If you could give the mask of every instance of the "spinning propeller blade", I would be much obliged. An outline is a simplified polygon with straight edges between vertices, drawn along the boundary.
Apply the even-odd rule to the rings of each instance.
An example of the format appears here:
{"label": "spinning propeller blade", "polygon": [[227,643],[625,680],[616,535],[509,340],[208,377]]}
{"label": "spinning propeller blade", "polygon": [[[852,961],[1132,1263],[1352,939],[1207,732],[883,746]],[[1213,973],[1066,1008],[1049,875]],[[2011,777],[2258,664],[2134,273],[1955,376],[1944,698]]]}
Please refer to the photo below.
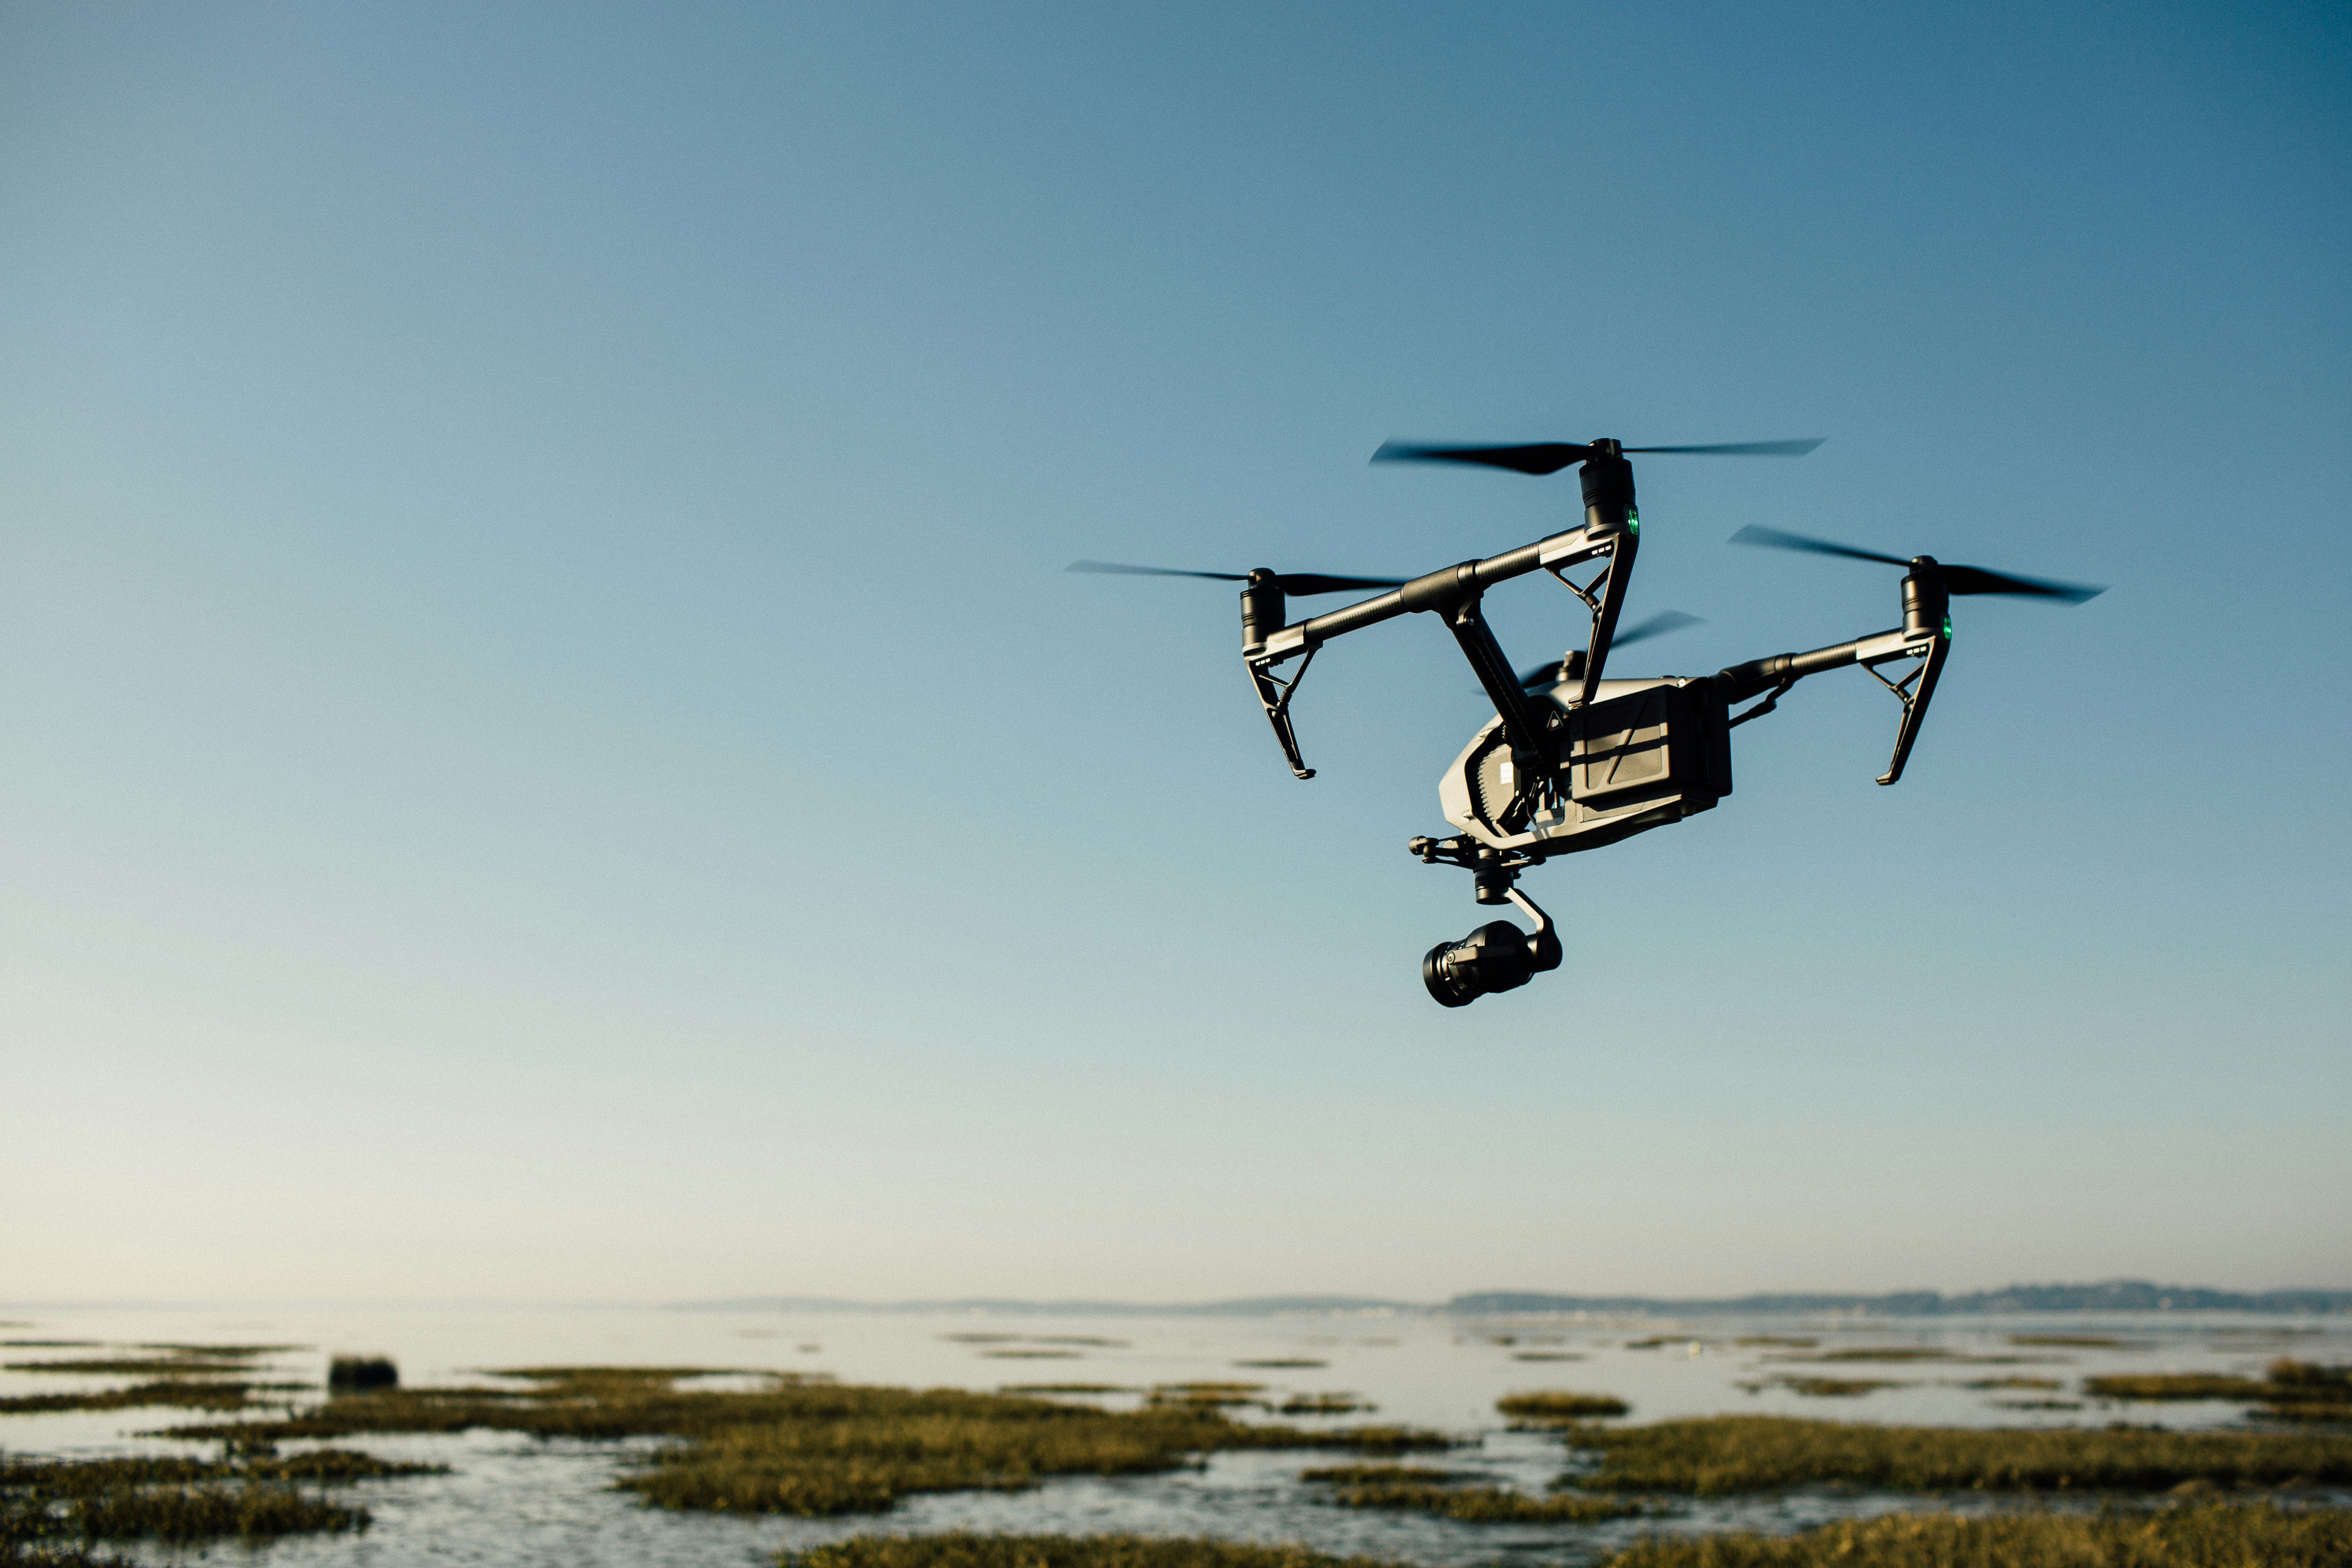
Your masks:
{"label": "spinning propeller blade", "polygon": [[[1313,574],[1280,574],[1273,576],[1272,583],[1288,596],[1307,596],[1350,590],[1402,586],[1403,579],[1351,577]],[[1248,582],[1248,574],[1191,571],[1081,560],[1071,563],[1066,570],[1074,573],[1174,576],[1235,582]]]}
{"label": "spinning propeller blade", "polygon": [[[1596,449],[1592,445],[1552,442],[1514,446],[1465,446],[1391,441],[1383,444],[1373,456],[1372,461],[1443,461],[1493,467],[1536,476],[1551,474],[1590,458]],[[1822,445],[1822,438],[1776,441],[1708,445],[1620,447],[1624,454],[1718,455],[1801,457]]]}
{"label": "spinning propeller blade", "polygon": [[[1632,626],[1620,628],[1612,639],[1610,647],[1613,649],[1703,623],[1703,618],[1679,611],[1665,610]],[[1520,675],[1521,685],[1528,687],[1552,686],[1563,679],[1562,666],[1565,660],[1557,660],[1545,665],[1533,668]],[[1580,657],[1583,650],[1574,650]]]}
{"label": "spinning propeller blade", "polygon": [[[1969,566],[1936,563],[1948,592],[1953,595],[2000,595],[2054,598],[2069,604],[2080,604],[2105,592],[2105,585],[2084,585],[2012,576]],[[1748,525],[1732,536],[1732,542],[1843,557],[1909,568],[1913,561],[1759,525]]]}

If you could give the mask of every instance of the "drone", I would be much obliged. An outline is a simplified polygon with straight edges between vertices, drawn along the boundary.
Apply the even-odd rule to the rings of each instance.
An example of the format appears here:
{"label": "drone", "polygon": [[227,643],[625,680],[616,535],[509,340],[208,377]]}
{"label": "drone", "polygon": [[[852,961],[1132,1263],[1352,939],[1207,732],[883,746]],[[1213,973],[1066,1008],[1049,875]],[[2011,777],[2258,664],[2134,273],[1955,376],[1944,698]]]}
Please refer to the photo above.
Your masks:
{"label": "drone", "polygon": [[[1653,454],[1802,457],[1822,443],[1817,439],[1635,448],[1602,438],[1507,447],[1384,443],[1372,461],[1467,464],[1543,477],[1579,465],[1584,507],[1581,525],[1503,552],[1404,579],[1254,571],[1215,574],[1080,560],[1069,571],[1239,581],[1244,663],[1292,774],[1310,780],[1291,718],[1292,700],[1318,650],[1339,637],[1413,613],[1441,617],[1496,710],[1439,778],[1440,809],[1459,832],[1443,838],[1413,837],[1406,847],[1423,862],[1470,869],[1478,905],[1511,905],[1535,923],[1532,934],[1500,918],[1428,951],[1421,969],[1428,994],[1448,1008],[1521,986],[1563,963],[1563,947],[1552,920],[1517,886],[1520,873],[1554,857],[1600,848],[1713,808],[1732,789],[1729,731],[1770,711],[1801,679],[1853,665],[1867,670],[1901,705],[1885,786],[1901,779],[1951,648],[1951,597],[2004,594],[2074,605],[2105,589],[2021,577],[1916,555],[1907,559],[1757,525],[1741,528],[1732,542],[1901,567],[1901,625],[1831,646],[1748,660],[1704,678],[1603,679],[1611,649],[1696,624],[1696,617],[1670,610],[1621,629],[1620,621],[1642,533],[1630,456]],[[1590,615],[1588,637],[1557,662],[1515,672],[1481,611],[1487,590],[1541,572],[1568,588]],[[1384,590],[1336,611],[1287,623],[1288,599],[1371,589]]]}

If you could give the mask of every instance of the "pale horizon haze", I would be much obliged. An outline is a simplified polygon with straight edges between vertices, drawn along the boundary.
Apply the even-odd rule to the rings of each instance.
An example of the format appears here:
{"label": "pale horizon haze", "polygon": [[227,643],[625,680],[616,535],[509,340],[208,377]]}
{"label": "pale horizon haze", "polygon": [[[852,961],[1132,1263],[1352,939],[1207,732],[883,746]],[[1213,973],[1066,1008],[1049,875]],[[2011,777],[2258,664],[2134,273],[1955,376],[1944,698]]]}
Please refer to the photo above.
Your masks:
{"label": "pale horizon haze", "polygon": [[[0,7],[0,1301],[1102,1298],[1153,1303],[1315,1292],[1433,1300],[1486,1288],[1688,1297],[2143,1279],[2225,1288],[2352,1287],[2352,756],[2345,670],[2352,656],[2352,12],[2327,5],[1872,6],[232,4]],[[1444,631],[1412,616],[1327,647],[1295,707],[1314,780],[1290,778],[1241,670],[1232,583],[1067,574],[1073,559],[1404,576],[1541,538],[1578,514],[1576,479],[1369,464],[1382,440],[1590,440],[1648,445],[1825,437],[1803,459],[1638,458],[1643,538],[1628,617],[1677,608],[1705,623],[1619,654],[1611,672],[1696,674],[1895,625],[1896,571],[1727,545],[1749,522],[2109,590],[2084,605],[1957,599],[1954,656],[1904,782],[1882,790],[1895,705],[1859,670],[1810,679],[1735,738],[1736,791],[1709,814],[1528,876],[1566,936],[1561,971],[1455,1012],[1423,994],[1421,954],[1485,920],[1464,874],[1407,855],[1484,701]],[[1515,660],[1554,658],[1581,620],[1540,576],[1487,600]]]}

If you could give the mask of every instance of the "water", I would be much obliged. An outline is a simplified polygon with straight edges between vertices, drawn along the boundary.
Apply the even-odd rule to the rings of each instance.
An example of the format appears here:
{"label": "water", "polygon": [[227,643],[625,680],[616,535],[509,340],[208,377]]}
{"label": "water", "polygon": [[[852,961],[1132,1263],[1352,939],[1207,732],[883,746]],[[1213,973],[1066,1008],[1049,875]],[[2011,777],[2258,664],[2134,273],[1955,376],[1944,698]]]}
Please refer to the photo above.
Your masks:
{"label": "water", "polygon": [[[2112,1405],[2083,1398],[2081,1378],[2108,1372],[2214,1372],[2256,1376],[2273,1357],[2352,1361],[2352,1321],[2228,1314],[2058,1315],[1948,1320],[1451,1318],[1413,1314],[1233,1317],[893,1313],[801,1315],[637,1309],[459,1310],[16,1312],[0,1338],[303,1345],[264,1363],[268,1376],[320,1383],[331,1352],[389,1353],[409,1386],[468,1382],[496,1366],[602,1363],[823,1372],[850,1383],[993,1389],[1009,1384],[1087,1382],[1134,1389],[1102,1403],[1129,1407],[1152,1384],[1203,1380],[1264,1382],[1267,1396],[1349,1392],[1371,1402],[1374,1413],[1293,1420],[1308,1426],[1391,1421],[1479,1436],[1479,1446],[1423,1460],[1540,1494],[1567,1465],[1556,1439],[1505,1431],[1493,1402],[1515,1390],[1567,1389],[1617,1394],[1641,1421],[1733,1411],[1957,1426],[2158,1425],[2190,1429],[2242,1425],[2241,1407],[2224,1403]],[[1417,1514],[1337,1509],[1296,1478],[1321,1455],[1235,1452],[1160,1477],[1060,1479],[1027,1494],[943,1494],[908,1499],[886,1515],[818,1521],[658,1512],[609,1489],[611,1479],[656,1440],[585,1444],[477,1431],[457,1436],[365,1436],[349,1443],[385,1458],[448,1463],[452,1475],[376,1481],[347,1489],[375,1516],[364,1535],[215,1549],[266,1568],[488,1563],[717,1565],[772,1563],[778,1552],[871,1531],[984,1531],[1216,1535],[1456,1568],[1530,1561],[1582,1563],[1650,1531],[1786,1530],[1917,1503],[1831,1488],[1694,1505],[1670,1518],[1581,1525],[1465,1524]],[[208,1416],[200,1412],[135,1410],[0,1417],[0,1445],[16,1453],[190,1452],[190,1447],[138,1434]],[[1945,1361],[1811,1363],[1784,1358],[1887,1344],[1943,1349]],[[1804,1373],[1896,1382],[1859,1398],[1807,1397],[1772,1380]],[[0,1394],[123,1385],[125,1379],[0,1372]],[[2114,1348],[2015,1345],[2011,1337],[2034,1333],[2119,1338]],[[1969,1390],[1965,1382],[2016,1375],[2057,1379],[2059,1390]],[[1817,1339],[1812,1349],[1737,1343],[1755,1334]],[[21,1348],[6,1360],[87,1356],[92,1351]],[[2000,1501],[1969,1497],[1937,1505],[1981,1510]],[[1318,1366],[1249,1367],[1265,1361],[1315,1361]]]}

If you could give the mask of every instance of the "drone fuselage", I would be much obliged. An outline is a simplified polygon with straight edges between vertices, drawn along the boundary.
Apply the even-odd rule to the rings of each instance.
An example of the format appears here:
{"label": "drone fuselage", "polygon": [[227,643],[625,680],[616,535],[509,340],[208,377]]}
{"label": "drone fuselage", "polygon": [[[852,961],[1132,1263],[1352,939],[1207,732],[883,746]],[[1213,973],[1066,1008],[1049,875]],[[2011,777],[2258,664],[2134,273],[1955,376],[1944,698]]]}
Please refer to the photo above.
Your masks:
{"label": "drone fuselage", "polygon": [[1591,703],[1576,705],[1584,683],[1571,680],[1529,697],[1544,714],[1546,745],[1536,752],[1512,750],[1499,716],[1483,727],[1439,779],[1441,811],[1453,825],[1499,853],[1538,860],[1601,847],[1710,808],[1732,790],[1727,703],[1717,680],[1670,678],[1601,680]]}

